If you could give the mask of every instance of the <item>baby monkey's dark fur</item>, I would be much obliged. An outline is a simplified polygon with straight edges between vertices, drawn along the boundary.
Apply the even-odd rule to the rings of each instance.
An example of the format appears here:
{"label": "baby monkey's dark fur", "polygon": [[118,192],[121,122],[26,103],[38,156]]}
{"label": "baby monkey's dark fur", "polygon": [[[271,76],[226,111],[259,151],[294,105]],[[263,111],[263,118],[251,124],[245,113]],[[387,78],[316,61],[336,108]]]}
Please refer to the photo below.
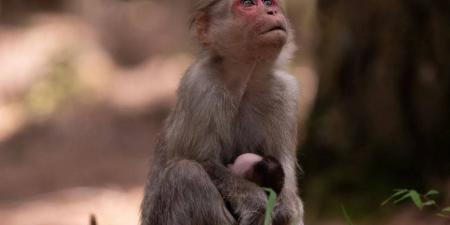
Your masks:
{"label": "baby monkey's dark fur", "polygon": [[257,184],[262,187],[272,188],[278,195],[280,193],[284,184],[284,173],[281,165],[276,158],[269,156],[265,156],[261,161],[257,162],[254,166],[252,175],[249,179]]}

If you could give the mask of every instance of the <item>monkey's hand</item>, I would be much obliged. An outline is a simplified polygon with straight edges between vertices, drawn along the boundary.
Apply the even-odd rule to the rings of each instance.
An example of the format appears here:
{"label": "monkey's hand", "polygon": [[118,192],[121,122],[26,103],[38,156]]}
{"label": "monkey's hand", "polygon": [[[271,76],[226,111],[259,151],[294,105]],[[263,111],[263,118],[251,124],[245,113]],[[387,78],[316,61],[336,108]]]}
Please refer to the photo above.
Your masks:
{"label": "monkey's hand", "polygon": [[238,225],[262,225],[264,222],[264,216],[266,208],[267,202],[267,196],[263,189],[257,186],[254,191],[248,192],[243,191],[241,195],[236,197],[233,203],[230,202],[234,211],[235,215],[237,215]]}
{"label": "monkey's hand", "polygon": [[230,206],[230,212],[235,215],[239,225],[262,225],[264,221],[264,217],[267,201],[267,196],[263,188],[260,187],[255,184],[233,174],[227,168],[222,165],[210,162],[202,163],[202,164],[210,176],[211,179],[223,197],[225,202]]}
{"label": "monkey's hand", "polygon": [[273,217],[273,225],[303,225],[302,217],[303,211],[301,202],[299,198],[296,194],[282,193],[279,197],[278,201],[275,207]]}

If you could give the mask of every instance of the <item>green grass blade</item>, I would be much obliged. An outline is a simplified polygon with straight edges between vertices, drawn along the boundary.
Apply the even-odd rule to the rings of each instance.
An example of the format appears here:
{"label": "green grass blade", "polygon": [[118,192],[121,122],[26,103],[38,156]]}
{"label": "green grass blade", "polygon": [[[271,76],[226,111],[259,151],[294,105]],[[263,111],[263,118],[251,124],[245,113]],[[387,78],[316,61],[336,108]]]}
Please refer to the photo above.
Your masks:
{"label": "green grass blade", "polygon": [[388,198],[381,203],[381,206],[383,206],[387,204],[393,199],[398,196],[406,193],[410,191],[407,189],[395,189],[393,194]]}
{"label": "green grass blade", "polygon": [[395,189],[393,190],[394,192],[393,196],[397,196],[408,192],[411,190],[408,189]]}
{"label": "green grass blade", "polygon": [[437,206],[436,201],[432,200],[430,200],[425,202],[424,201],[423,206],[433,206],[431,205]]}
{"label": "green grass blade", "polygon": [[439,192],[437,190],[431,189],[433,190],[429,190],[425,195],[426,197],[434,195],[439,195]]}
{"label": "green grass blade", "polygon": [[396,204],[410,197],[410,192],[407,193],[403,195],[403,196],[394,201],[394,204]]}
{"label": "green grass blade", "polygon": [[345,219],[347,223],[347,225],[353,225],[353,223],[349,215],[346,210],[344,205],[341,205],[341,208],[343,213],[345,217]]}
{"label": "green grass blade", "polygon": [[412,191],[409,192],[411,198],[414,203],[419,209],[423,209],[423,203],[421,198],[417,191],[412,190]]}
{"label": "green grass blade", "polygon": [[384,206],[390,202],[390,201],[396,196],[392,195],[391,196],[383,201],[380,205],[380,206]]}
{"label": "green grass blade", "polygon": [[397,192],[406,192],[410,190],[406,189],[395,189],[392,191]]}
{"label": "green grass blade", "polygon": [[275,203],[277,195],[276,194],[272,189],[268,188],[264,188],[265,191],[269,193],[268,201],[267,204],[266,208],[264,221],[264,225],[269,225],[271,224],[271,220],[273,212],[273,210]]}

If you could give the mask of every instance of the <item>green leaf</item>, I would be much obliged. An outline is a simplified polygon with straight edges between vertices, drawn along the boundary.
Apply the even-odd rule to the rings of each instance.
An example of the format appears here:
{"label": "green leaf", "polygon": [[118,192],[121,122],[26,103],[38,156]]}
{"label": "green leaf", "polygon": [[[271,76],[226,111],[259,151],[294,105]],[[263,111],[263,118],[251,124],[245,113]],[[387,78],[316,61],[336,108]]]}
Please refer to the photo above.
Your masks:
{"label": "green leaf", "polygon": [[410,196],[415,205],[420,209],[424,208],[423,207],[423,203],[421,198],[420,197],[420,196],[417,191],[411,190],[409,193]]}
{"label": "green leaf", "polygon": [[448,207],[447,207],[441,210],[442,212],[446,212],[447,214],[447,212],[450,213],[450,206]]}
{"label": "green leaf", "polygon": [[434,195],[438,195],[440,193],[436,190],[432,189],[433,190],[429,190],[425,195],[426,197]]}
{"label": "green leaf", "polygon": [[392,199],[393,198],[391,195],[390,197],[383,201],[380,205],[380,206],[384,206],[389,203]]}
{"label": "green leaf", "polygon": [[438,195],[439,193],[440,192],[434,189],[432,189],[428,191],[425,195],[426,196],[434,195]]}
{"label": "green leaf", "polygon": [[353,223],[349,215],[346,210],[344,205],[341,205],[341,208],[346,220],[347,224],[348,225],[353,225]]}
{"label": "green leaf", "polygon": [[425,202],[421,205],[425,206],[429,206],[434,205],[436,206],[436,202],[433,200],[429,200]]}
{"label": "green leaf", "polygon": [[382,206],[386,205],[388,203],[394,198],[400,195],[408,192],[410,190],[406,189],[395,189],[394,192],[394,194],[392,195],[387,199],[382,202],[381,205]]}
{"label": "green leaf", "polygon": [[276,194],[272,189],[268,188],[264,188],[265,191],[269,193],[268,201],[267,203],[266,210],[265,214],[264,225],[269,225],[271,224],[271,220],[273,212],[273,210],[275,203],[277,195]]}
{"label": "green leaf", "polygon": [[410,190],[406,189],[395,189],[392,191],[397,192],[405,192],[406,190],[406,192]]}
{"label": "green leaf", "polygon": [[405,194],[400,198],[399,198],[393,202],[395,203],[393,204],[396,204],[410,197],[410,192],[409,192]]}
{"label": "green leaf", "polygon": [[395,197],[403,194],[409,192],[409,190],[407,189],[395,189],[394,192],[395,193],[391,196]]}

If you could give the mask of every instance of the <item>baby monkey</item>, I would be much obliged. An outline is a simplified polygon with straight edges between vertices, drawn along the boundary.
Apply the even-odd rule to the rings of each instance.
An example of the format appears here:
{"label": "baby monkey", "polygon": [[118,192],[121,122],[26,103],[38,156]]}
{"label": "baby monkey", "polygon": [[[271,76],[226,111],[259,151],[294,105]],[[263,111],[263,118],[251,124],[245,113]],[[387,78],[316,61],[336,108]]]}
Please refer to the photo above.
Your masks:
{"label": "baby monkey", "polygon": [[237,157],[233,164],[229,164],[228,167],[233,173],[250,181],[255,183],[261,187],[271,188],[278,194],[280,193],[283,187],[285,175],[280,162],[275,158],[271,156],[261,156],[256,154],[250,153],[246,153]]}

